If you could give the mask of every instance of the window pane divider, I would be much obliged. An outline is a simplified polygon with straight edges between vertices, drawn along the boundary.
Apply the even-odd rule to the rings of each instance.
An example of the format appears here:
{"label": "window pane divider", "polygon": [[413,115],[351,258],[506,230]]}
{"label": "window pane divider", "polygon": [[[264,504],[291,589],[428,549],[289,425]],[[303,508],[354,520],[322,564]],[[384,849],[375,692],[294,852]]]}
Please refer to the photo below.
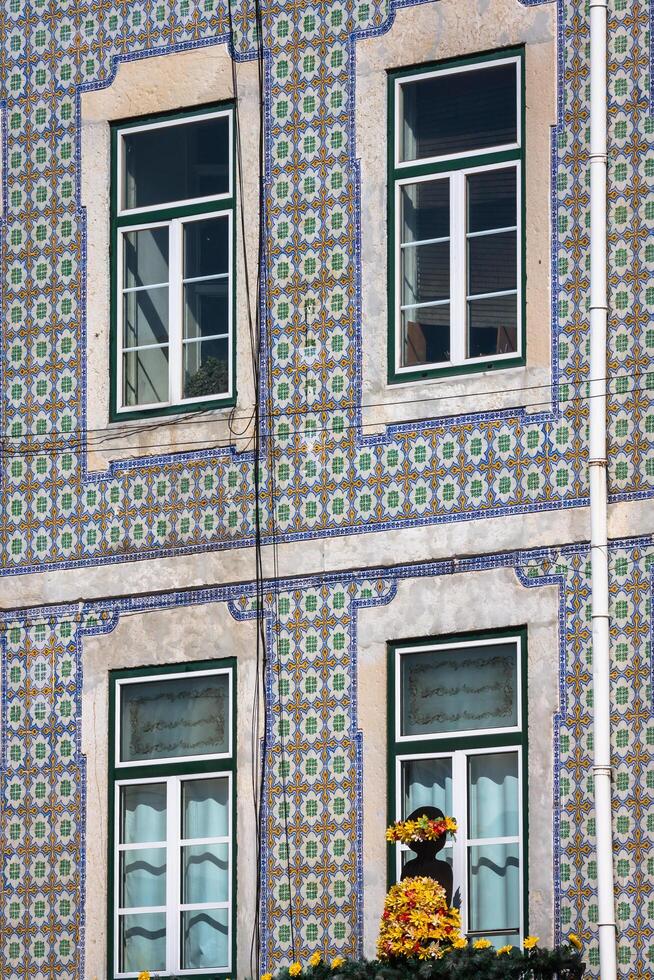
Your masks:
{"label": "window pane divider", "polygon": [[170,346],[168,342],[160,344],[148,344],[129,347],[123,347],[122,353],[125,354],[126,353],[137,352],[143,350],[162,349],[167,348]]}
{"label": "window pane divider", "polygon": [[229,333],[224,333],[220,334],[217,334],[205,336],[189,338],[184,338],[182,342],[184,345],[194,343],[200,343],[211,340],[216,339],[224,339],[229,337]]}
{"label": "window pane divider", "polygon": [[504,233],[517,232],[518,228],[517,224],[512,226],[508,226],[472,232],[467,232],[467,239],[486,236]]}
{"label": "window pane divider", "polygon": [[145,906],[123,907],[119,907],[116,912],[119,916],[153,913],[161,913],[166,911],[166,905],[161,906]]}
{"label": "window pane divider", "polygon": [[145,285],[129,287],[123,287],[122,293],[124,294],[139,292],[155,289],[164,288],[168,288],[170,282],[163,282],[161,283],[156,283]]}
{"label": "window pane divider", "polygon": [[182,279],[183,284],[190,284],[198,282],[205,282],[229,278],[229,271],[224,273],[221,273],[195,277],[185,278]]}
{"label": "window pane divider", "polygon": [[158,848],[161,849],[167,847],[167,840],[152,842],[144,842],[122,843],[117,845],[119,851],[129,851],[143,849],[154,849]]}
{"label": "window pane divider", "polygon": [[181,962],[181,953],[179,941],[179,906],[181,898],[180,853],[181,794],[179,777],[170,777],[168,783],[167,800],[168,842],[166,892],[166,961],[168,970],[174,973]]}
{"label": "window pane divider", "polygon": [[506,296],[513,295],[517,295],[517,289],[512,289],[508,290],[504,290],[479,294],[471,294],[467,295],[467,301],[486,299]]}
{"label": "window pane divider", "polygon": [[403,311],[409,309],[417,309],[429,307],[446,305],[450,303],[450,297],[440,300],[426,301],[411,304],[401,305],[400,309]]}
{"label": "window pane divider", "polygon": [[180,284],[183,276],[183,263],[182,220],[174,219],[170,222],[169,245],[169,258],[170,280],[173,285],[169,294],[169,341],[170,345],[169,366],[169,402],[178,403],[182,397],[182,379],[183,369],[182,358],[176,353],[181,351],[182,325],[182,310],[183,298]]}
{"label": "window pane divider", "polygon": [[183,847],[194,845],[202,846],[216,844],[229,844],[229,836],[222,836],[220,837],[192,838],[180,838],[180,846]]}
{"label": "window pane divider", "polygon": [[499,837],[475,838],[468,839],[467,843],[469,847],[478,846],[506,845],[519,843],[520,839],[519,835],[509,835],[511,836]]}
{"label": "window pane divider", "polygon": [[401,243],[400,248],[410,248],[425,245],[446,243],[450,241],[450,236],[431,238]]}
{"label": "window pane divider", "polygon": [[225,909],[229,908],[229,901],[222,901],[220,902],[194,903],[179,904],[179,908],[180,912],[189,911],[195,911],[221,909]]}
{"label": "window pane divider", "polygon": [[450,289],[451,295],[450,318],[450,364],[459,365],[464,362],[467,350],[466,325],[466,243],[465,239],[466,217],[466,178],[464,172],[453,172],[450,177],[450,231],[451,235],[450,262]]}

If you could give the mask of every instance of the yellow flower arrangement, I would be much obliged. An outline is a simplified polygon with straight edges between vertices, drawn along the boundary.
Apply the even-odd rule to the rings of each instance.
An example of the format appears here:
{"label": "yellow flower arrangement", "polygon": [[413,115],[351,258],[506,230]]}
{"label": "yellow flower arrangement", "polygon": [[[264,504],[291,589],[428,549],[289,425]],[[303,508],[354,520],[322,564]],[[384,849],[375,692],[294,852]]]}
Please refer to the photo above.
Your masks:
{"label": "yellow flower arrangement", "polygon": [[423,959],[438,958],[457,941],[461,939],[460,928],[460,918],[458,910],[447,906],[445,892],[442,886],[433,879],[426,877],[407,878],[392,886],[386,897],[377,946],[378,957],[382,960],[402,956]]}
{"label": "yellow flower arrangement", "polygon": [[138,976],[137,980],[150,980],[150,972],[146,970],[145,971],[141,971]]}
{"label": "yellow flower arrangement", "polygon": [[539,941],[539,937],[535,936],[527,936],[523,942],[523,946],[525,950],[530,950],[535,947],[536,947]]}
{"label": "yellow flower arrangement", "polygon": [[503,955],[508,953],[513,949],[512,945],[508,944],[497,949],[497,956]]}
{"label": "yellow flower arrangement", "polygon": [[335,970],[343,966],[346,962],[344,958],[340,956],[337,956],[332,959],[331,964],[331,968]]}
{"label": "yellow flower arrangement", "polygon": [[289,968],[289,973],[291,977],[296,977],[302,972],[302,968],[300,962],[293,962]]}
{"label": "yellow flower arrangement", "polygon": [[576,933],[569,933],[567,938],[569,943],[573,946],[579,951],[583,949],[582,943],[579,937]]}
{"label": "yellow flower arrangement", "polygon": [[488,949],[492,947],[492,943],[489,939],[481,938],[474,941],[473,944],[473,948],[482,950],[484,949]]}
{"label": "yellow flower arrangement", "polygon": [[310,956],[308,963],[312,967],[316,967],[320,964],[321,960],[321,954],[317,951]]}
{"label": "yellow flower arrangement", "polygon": [[397,821],[386,829],[386,840],[391,843],[399,842],[408,844],[412,841],[423,841],[436,840],[446,833],[455,834],[457,830],[457,824],[455,818],[447,817],[433,821],[426,816],[422,816],[414,820]]}

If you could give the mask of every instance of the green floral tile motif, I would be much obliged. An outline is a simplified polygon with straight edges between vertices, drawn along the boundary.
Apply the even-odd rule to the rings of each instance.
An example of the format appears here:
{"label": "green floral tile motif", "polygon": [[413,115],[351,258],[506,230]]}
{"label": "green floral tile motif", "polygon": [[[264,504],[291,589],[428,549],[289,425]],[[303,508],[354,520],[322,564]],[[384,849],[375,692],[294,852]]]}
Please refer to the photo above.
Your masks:
{"label": "green floral tile motif", "polygon": [[[618,942],[618,975],[629,980],[644,980],[650,976],[654,963],[654,929],[649,911],[654,900],[654,868],[650,856],[654,840],[654,719],[652,713],[652,570],[654,566],[654,549],[649,541],[611,547],[610,560],[611,661],[614,867]],[[556,798],[555,861],[559,936],[575,931],[584,940],[591,976],[599,976],[599,952],[596,941],[598,914],[596,893],[595,824],[592,793],[593,735],[592,692],[592,645],[590,559],[587,551],[570,548],[543,561],[536,557],[519,572],[524,583],[531,586],[556,582],[560,584],[562,617],[560,694],[561,710],[555,724],[558,765],[555,771]]]}
{"label": "green floral tile motif", "polygon": [[0,809],[0,829],[3,841],[2,884],[3,935],[0,950],[0,973],[7,978],[38,976],[80,977],[83,931],[83,880],[85,833],[85,761],[80,752],[81,678],[77,647],[77,626],[74,614],[56,621],[28,616],[2,622],[3,737],[2,798]]}
{"label": "green floral tile motif", "polygon": [[[588,12],[582,0],[559,0],[560,94],[553,176],[555,202],[554,247],[557,270],[552,344],[554,411],[547,390],[534,393],[544,410],[535,416],[509,411],[392,427],[380,437],[369,437],[360,410],[360,369],[359,174],[353,137],[357,40],[392,28],[399,0],[318,4],[305,0],[293,6],[263,3],[261,33],[265,50],[266,188],[269,287],[265,297],[270,358],[262,395],[273,417],[262,474],[262,532],[291,538],[467,519],[586,503],[588,332]],[[213,450],[115,464],[104,474],[87,473],[84,302],[85,213],[80,206],[79,92],[109,86],[120,60],[229,41],[230,17],[225,0],[169,0],[141,4],[5,0],[0,35],[4,61],[5,181],[3,351],[4,439],[1,562],[7,572],[251,545],[253,537],[252,455]],[[651,267],[654,255],[647,239],[654,217],[650,199],[652,127],[648,99],[648,10],[644,0],[611,4],[610,103],[611,325],[608,369],[612,378],[609,480],[613,496],[649,495],[653,489],[654,389]],[[244,0],[233,8],[234,52],[243,59],[255,56],[258,32],[252,4]],[[155,488],[165,476],[171,492],[161,498]],[[307,473],[307,459],[315,460],[315,473]]]}
{"label": "green floral tile motif", "polygon": [[[289,961],[291,949],[304,958],[318,947],[327,955],[359,953],[362,939],[362,771],[364,747],[358,725],[357,621],[360,608],[393,603],[398,580],[453,574],[451,562],[281,582],[264,600],[270,655],[266,685],[266,767],[262,859],[262,954],[270,969]],[[5,842],[2,868],[3,914],[8,925],[0,951],[0,974],[10,980],[39,976],[78,980],[83,970],[85,851],[85,761],[80,752],[82,647],[84,636],[111,633],[121,614],[226,601],[237,620],[254,616],[256,588],[249,585],[129,600],[85,608],[65,607],[48,611],[47,618],[34,609],[2,622],[3,758],[0,828]],[[654,878],[651,854],[654,841],[654,726],[651,707],[651,655],[654,548],[649,539],[611,544],[611,629],[614,832],[620,975],[625,980],[646,980],[652,971]],[[559,712],[554,720],[554,851],[555,927],[561,936],[573,930],[585,939],[591,976],[599,975],[594,926],[597,920],[591,773],[592,759],[591,646],[589,556],[584,546],[460,561],[456,573],[513,567],[525,587],[559,586]]]}

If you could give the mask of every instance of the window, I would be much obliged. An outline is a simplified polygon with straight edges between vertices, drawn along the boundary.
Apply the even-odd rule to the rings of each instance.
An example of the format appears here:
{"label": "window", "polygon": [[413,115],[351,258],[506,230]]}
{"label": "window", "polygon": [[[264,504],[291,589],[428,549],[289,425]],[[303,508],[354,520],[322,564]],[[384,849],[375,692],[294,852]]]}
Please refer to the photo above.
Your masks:
{"label": "window", "polygon": [[120,671],[111,674],[110,739],[112,758],[110,777],[110,811],[112,815],[111,874],[109,886],[109,977],[135,977],[145,969],[158,976],[211,977],[231,974],[234,948],[233,906],[234,874],[234,734],[233,661],[220,661],[219,665],[195,664],[155,671]]}
{"label": "window", "polygon": [[391,159],[389,233],[390,282],[389,382],[416,380],[438,374],[522,363],[523,350],[523,241],[521,208],[522,190],[522,54],[518,53],[431,69],[409,70],[390,77]]}
{"label": "window", "polygon": [[[447,844],[440,856],[453,867],[454,895],[460,898],[463,930],[472,939],[487,938],[498,947],[507,943],[519,945],[524,932],[524,905],[523,802],[526,798],[523,775],[525,753],[523,703],[525,637],[524,633],[441,642],[433,641],[390,646],[392,756],[390,778],[389,819],[403,819],[421,806],[435,806],[458,821],[456,840]],[[413,856],[404,845],[397,845],[391,876],[398,880],[405,860]]]}
{"label": "window", "polygon": [[138,417],[143,413],[163,414],[234,403],[234,287],[233,264],[234,218],[233,121],[231,107],[184,116],[116,125],[112,132],[112,418]]}

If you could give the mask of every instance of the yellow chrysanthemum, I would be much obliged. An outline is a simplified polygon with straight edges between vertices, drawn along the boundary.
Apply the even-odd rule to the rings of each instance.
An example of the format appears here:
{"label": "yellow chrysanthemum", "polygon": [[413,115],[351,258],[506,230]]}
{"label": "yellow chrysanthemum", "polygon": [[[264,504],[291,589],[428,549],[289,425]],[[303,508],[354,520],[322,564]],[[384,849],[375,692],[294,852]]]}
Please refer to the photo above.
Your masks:
{"label": "yellow chrysanthemum", "polygon": [[570,933],[567,938],[569,943],[575,947],[578,951],[582,951],[582,943],[579,937],[576,933]]}
{"label": "yellow chrysanthemum", "polygon": [[383,960],[399,956],[414,957],[422,960],[439,958],[456,944],[463,944],[459,912],[447,906],[445,892],[441,885],[431,878],[418,877],[404,880],[391,887],[386,898],[377,947],[378,957]]}
{"label": "yellow chrysanthemum", "polygon": [[319,965],[321,961],[321,954],[316,950],[310,957],[308,962],[310,966],[315,967]]}
{"label": "yellow chrysanthemum", "polygon": [[386,838],[388,842],[399,842],[408,843],[413,840],[438,840],[444,833],[456,834],[457,824],[453,817],[444,817],[433,820],[424,815],[414,820],[397,821],[386,830]]}
{"label": "yellow chrysanthemum", "polygon": [[535,936],[529,936],[525,938],[523,945],[525,950],[530,950],[537,945],[539,941],[539,937]]}
{"label": "yellow chrysanthemum", "polygon": [[453,948],[461,949],[462,948],[466,948],[467,944],[467,940],[464,937],[460,936],[455,939],[452,943]]}
{"label": "yellow chrysanthemum", "polygon": [[512,949],[512,945],[508,944],[497,949],[497,956],[509,953]]}
{"label": "yellow chrysanthemum", "polygon": [[345,964],[345,960],[342,956],[337,956],[332,959],[331,964],[332,969],[338,969]]}
{"label": "yellow chrysanthemum", "polygon": [[261,980],[273,980],[273,975],[270,973],[266,973],[261,976]]}
{"label": "yellow chrysanthemum", "polygon": [[150,980],[150,972],[146,970],[145,971],[141,971],[138,976],[137,980]]}
{"label": "yellow chrysanthemum", "polygon": [[302,972],[302,968],[300,962],[294,962],[289,968],[289,973],[291,977],[296,977]]}
{"label": "yellow chrysanthemum", "polygon": [[483,938],[473,941],[473,949],[487,949],[492,947],[492,943],[488,939]]}

